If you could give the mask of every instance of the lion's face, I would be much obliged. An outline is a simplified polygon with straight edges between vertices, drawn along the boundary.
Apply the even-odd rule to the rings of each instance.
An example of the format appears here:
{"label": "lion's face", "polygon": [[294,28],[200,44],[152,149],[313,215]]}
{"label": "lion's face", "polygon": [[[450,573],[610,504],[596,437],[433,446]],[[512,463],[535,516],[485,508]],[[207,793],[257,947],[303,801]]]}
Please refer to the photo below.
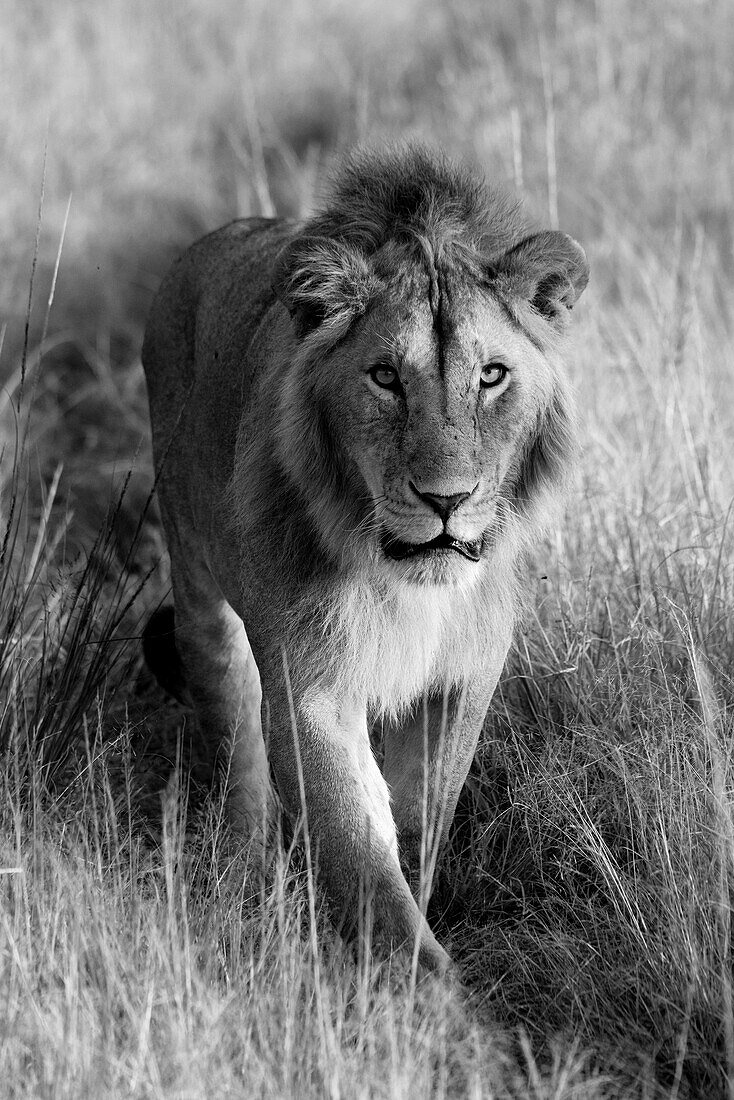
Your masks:
{"label": "lion's face", "polygon": [[318,370],[318,401],[345,465],[359,473],[345,481],[357,496],[366,497],[358,533],[382,568],[408,579],[427,583],[471,583],[483,569],[502,518],[500,503],[514,495],[507,481],[517,477],[520,462],[542,413],[552,402],[554,374],[545,356],[510,318],[503,304],[485,287],[457,280],[446,282],[437,324],[431,309],[424,279],[389,286]]}
{"label": "lion's face", "polygon": [[585,286],[589,271],[581,246],[561,233],[545,232],[526,238],[490,264],[480,254],[446,250],[439,263],[430,259],[435,253],[389,247],[373,258],[326,238],[299,237],[284,251],[276,285],[293,318],[298,345],[283,391],[279,420],[281,461],[298,487],[325,546],[333,557],[355,550],[388,576],[423,583],[469,584],[484,572],[501,538],[526,539],[546,501],[556,493],[574,449],[570,407],[557,352],[567,313]]}

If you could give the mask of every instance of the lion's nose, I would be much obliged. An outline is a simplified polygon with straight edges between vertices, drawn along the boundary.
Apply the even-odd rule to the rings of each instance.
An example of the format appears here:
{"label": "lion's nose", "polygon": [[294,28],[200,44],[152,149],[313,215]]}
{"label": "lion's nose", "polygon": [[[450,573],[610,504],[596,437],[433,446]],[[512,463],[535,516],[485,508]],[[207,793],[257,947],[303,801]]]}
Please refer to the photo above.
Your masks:
{"label": "lion's nose", "polygon": [[470,497],[473,491],[456,493],[451,495],[443,495],[419,490],[412,481],[408,483],[419,498],[425,501],[441,518],[445,526],[453,512],[466,500]]}

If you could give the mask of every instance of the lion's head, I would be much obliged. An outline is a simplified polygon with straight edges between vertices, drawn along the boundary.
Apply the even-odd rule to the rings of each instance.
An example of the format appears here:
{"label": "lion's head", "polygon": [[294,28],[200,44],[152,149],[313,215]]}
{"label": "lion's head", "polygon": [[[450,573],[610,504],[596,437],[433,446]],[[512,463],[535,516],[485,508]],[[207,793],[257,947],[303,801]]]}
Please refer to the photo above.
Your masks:
{"label": "lion's head", "polygon": [[358,553],[384,571],[412,581],[471,584],[501,538],[520,535],[532,527],[562,480],[573,448],[569,397],[557,353],[568,313],[587,283],[588,267],[582,247],[561,232],[524,233],[513,208],[466,173],[418,149],[377,156],[362,153],[352,158],[337,180],[323,214],[313,217],[279,255],[273,282],[293,321],[296,347],[280,393],[280,460],[295,482],[330,554]]}

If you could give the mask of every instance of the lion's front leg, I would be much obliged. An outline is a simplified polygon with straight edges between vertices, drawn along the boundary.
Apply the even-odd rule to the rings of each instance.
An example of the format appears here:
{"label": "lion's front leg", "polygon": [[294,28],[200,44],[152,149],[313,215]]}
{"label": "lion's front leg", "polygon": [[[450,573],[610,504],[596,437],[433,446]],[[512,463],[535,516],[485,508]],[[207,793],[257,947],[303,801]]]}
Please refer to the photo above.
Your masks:
{"label": "lion's front leg", "polygon": [[442,849],[447,839],[460,793],[473,758],[486,714],[499,674],[498,667],[486,678],[425,698],[417,704],[404,721],[391,723],[385,731],[385,756],[383,770],[391,795],[394,818],[398,832],[402,865],[413,893],[424,912],[430,896],[435,869]]}
{"label": "lion's front leg", "polygon": [[321,691],[294,692],[293,709],[283,697],[282,684],[262,678],[270,703],[269,753],[282,799],[292,817],[305,811],[310,845],[317,858],[318,872],[341,930],[348,935],[358,932],[364,913],[359,911],[362,901],[369,906],[374,940],[384,950],[418,947],[419,964],[428,969],[446,971],[450,961],[420,913],[401,870],[387,787],[371,751],[364,707],[345,703]]}

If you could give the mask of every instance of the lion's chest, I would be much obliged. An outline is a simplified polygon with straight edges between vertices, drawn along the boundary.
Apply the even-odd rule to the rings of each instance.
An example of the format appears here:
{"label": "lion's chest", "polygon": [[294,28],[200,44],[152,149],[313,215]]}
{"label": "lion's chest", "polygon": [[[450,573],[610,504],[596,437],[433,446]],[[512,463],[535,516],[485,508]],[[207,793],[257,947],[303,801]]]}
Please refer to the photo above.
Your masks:
{"label": "lion's chest", "polygon": [[340,643],[338,678],[342,692],[366,700],[370,711],[377,715],[396,714],[425,692],[435,681],[444,679],[442,668],[448,634],[452,633],[456,610],[451,589],[410,588],[401,592],[384,594],[362,586],[356,586],[344,594],[338,614]]}

